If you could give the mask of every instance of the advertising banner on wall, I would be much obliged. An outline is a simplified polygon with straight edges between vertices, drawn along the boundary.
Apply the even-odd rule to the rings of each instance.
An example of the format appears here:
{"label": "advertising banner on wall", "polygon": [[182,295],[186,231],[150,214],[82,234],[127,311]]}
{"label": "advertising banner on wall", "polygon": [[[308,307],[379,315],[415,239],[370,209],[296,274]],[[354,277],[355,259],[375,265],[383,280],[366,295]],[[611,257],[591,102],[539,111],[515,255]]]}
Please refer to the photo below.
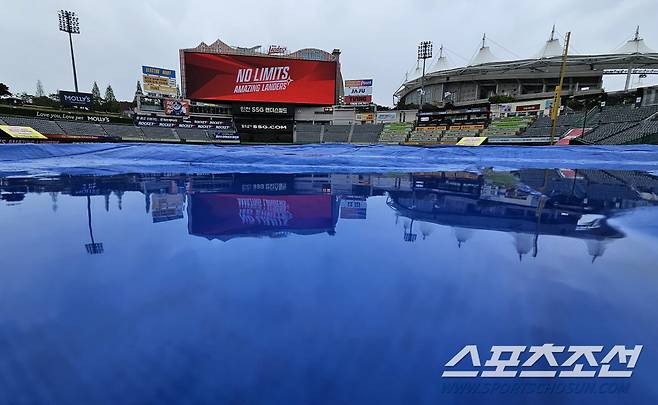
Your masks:
{"label": "advertising banner on wall", "polygon": [[368,112],[370,113],[357,113],[355,116],[356,121],[374,121],[375,117],[375,115],[376,114]]}
{"label": "advertising banner on wall", "polygon": [[331,105],[335,102],[336,62],[244,55],[221,55],[189,52],[184,54],[185,80],[185,93],[187,98],[198,100],[265,102],[322,105]]}
{"label": "advertising banner on wall", "polygon": [[205,117],[177,117],[173,116],[169,117],[155,116],[140,114],[134,116],[134,124],[138,126],[163,127],[166,128],[192,128],[205,129],[234,130],[234,126],[232,120],[228,119],[220,119]]}
{"label": "advertising banner on wall", "polygon": [[28,117],[33,117],[41,119],[54,120],[77,121],[81,121],[95,123],[119,123],[128,124],[132,123],[132,120],[128,118],[83,112],[47,110],[38,110],[30,108],[19,108],[0,105],[0,114],[17,115]]}
{"label": "advertising banner on wall", "polygon": [[163,103],[164,109],[165,114],[169,115],[180,116],[184,116],[189,115],[190,104],[189,100],[169,99],[165,99]]}
{"label": "advertising banner on wall", "polygon": [[177,93],[176,86],[176,74],[174,70],[147,66],[142,66],[142,71],[143,91],[148,94],[154,94],[162,96],[176,97]]}
{"label": "advertising banner on wall", "polygon": [[68,108],[79,107],[88,109],[92,108],[93,95],[90,93],[75,92],[59,90],[59,95],[60,103],[63,107]]}
{"label": "advertising banner on wall", "polygon": [[292,134],[293,130],[293,122],[290,121],[259,119],[251,119],[247,120],[243,119],[236,119],[236,127],[239,133],[288,133]]}
{"label": "advertising banner on wall", "polygon": [[372,102],[372,97],[373,79],[361,79],[359,80],[346,80],[344,87],[344,104],[348,105],[369,104]]}
{"label": "advertising banner on wall", "polygon": [[376,119],[378,123],[387,123],[398,122],[398,116],[396,112],[378,112],[376,116]]}
{"label": "advertising banner on wall", "polygon": [[288,104],[269,104],[247,103],[234,103],[232,109],[234,115],[238,116],[267,116],[290,117],[294,116],[294,105]]}

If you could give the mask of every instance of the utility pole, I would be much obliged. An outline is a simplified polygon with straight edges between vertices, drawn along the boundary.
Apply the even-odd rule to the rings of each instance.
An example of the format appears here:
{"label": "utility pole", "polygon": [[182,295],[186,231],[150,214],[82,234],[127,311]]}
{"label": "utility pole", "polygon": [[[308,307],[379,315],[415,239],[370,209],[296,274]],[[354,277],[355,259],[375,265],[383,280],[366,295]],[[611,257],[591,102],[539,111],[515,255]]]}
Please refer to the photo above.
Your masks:
{"label": "utility pole", "polygon": [[75,91],[78,92],[78,88],[77,75],[75,63],[74,53],[72,39],[72,34],[80,34],[79,23],[78,17],[75,12],[64,10],[60,10],[58,14],[59,20],[59,30],[68,33],[72,63]]}
{"label": "utility pole", "polygon": [[551,126],[550,144],[553,145],[556,136],[558,115],[560,109],[562,88],[564,83],[564,79],[568,54],[571,32],[567,32],[565,40],[565,44],[563,52],[561,65],[560,70],[559,84],[555,89],[553,104],[551,112],[552,128]]}

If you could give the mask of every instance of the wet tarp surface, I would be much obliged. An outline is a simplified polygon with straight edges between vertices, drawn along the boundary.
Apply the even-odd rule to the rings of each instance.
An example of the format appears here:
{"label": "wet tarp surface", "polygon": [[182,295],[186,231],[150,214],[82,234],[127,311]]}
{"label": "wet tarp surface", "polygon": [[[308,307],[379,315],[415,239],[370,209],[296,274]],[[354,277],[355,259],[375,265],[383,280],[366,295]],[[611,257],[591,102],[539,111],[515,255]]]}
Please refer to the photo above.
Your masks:
{"label": "wet tarp surface", "polygon": [[481,167],[494,167],[500,169],[529,168],[588,168],[637,170],[658,171],[658,146],[646,145],[616,146],[510,147],[443,147],[427,148],[381,145],[360,146],[350,145],[267,146],[227,146],[223,147],[187,145],[145,144],[0,144],[0,175],[29,174],[86,174],[153,173],[172,172],[185,173],[236,172],[357,172],[459,170]]}

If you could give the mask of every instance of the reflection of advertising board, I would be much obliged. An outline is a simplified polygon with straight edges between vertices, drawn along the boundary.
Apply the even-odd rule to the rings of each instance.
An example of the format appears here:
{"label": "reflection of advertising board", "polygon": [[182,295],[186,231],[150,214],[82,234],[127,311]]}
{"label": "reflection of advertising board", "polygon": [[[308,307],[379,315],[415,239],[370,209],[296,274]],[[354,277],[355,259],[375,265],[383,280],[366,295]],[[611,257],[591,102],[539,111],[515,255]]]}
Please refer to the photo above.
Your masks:
{"label": "reflection of advertising board", "polygon": [[289,231],[321,231],[332,230],[334,226],[332,216],[332,197],[328,195],[259,195],[237,194],[199,193],[190,195],[188,207],[188,227],[190,234],[212,238],[227,240],[234,236],[270,234]]}
{"label": "reflection of advertising board", "polygon": [[234,116],[235,115],[262,115],[273,116],[290,117],[294,116],[294,106],[289,104],[266,104],[244,103],[237,103],[232,106]]}
{"label": "reflection of advertising board", "polygon": [[59,96],[60,104],[64,107],[68,108],[75,107],[80,107],[90,109],[92,108],[93,95],[90,93],[75,92],[65,91],[59,90]]}
{"label": "reflection of advertising board", "polygon": [[188,115],[190,106],[189,100],[165,99],[163,103],[164,109],[165,114],[170,115],[181,116]]}
{"label": "reflection of advertising board", "polygon": [[234,183],[236,187],[236,191],[241,194],[276,195],[281,194],[286,195],[291,193],[294,188],[294,175],[282,174],[268,174],[264,175],[256,174],[240,174],[233,177],[235,178]]}
{"label": "reflection of advertising board", "polygon": [[164,222],[183,218],[184,194],[154,194],[151,198],[151,207],[153,223]]}
{"label": "reflection of advertising board", "polygon": [[142,66],[142,74],[143,88],[144,92],[159,95],[175,97],[177,92],[176,87],[176,75],[174,70],[154,67],[146,66]]}
{"label": "reflection of advertising board", "polygon": [[177,117],[173,116],[169,117],[136,114],[134,118],[134,124],[138,126],[146,126],[172,128],[176,127],[181,128],[215,129],[224,130],[234,130],[233,121],[226,119],[220,119],[205,117]]}
{"label": "reflection of advertising board", "polygon": [[373,79],[363,79],[361,80],[346,80],[344,87],[344,104],[350,105],[351,104],[370,104],[372,101],[372,97]]}
{"label": "reflection of advertising board", "polygon": [[367,215],[367,204],[366,197],[353,197],[342,197],[340,204],[340,219],[366,219]]}
{"label": "reflection of advertising board", "polygon": [[183,57],[185,70],[184,85],[186,97],[197,100],[243,101],[328,105],[334,104],[335,96],[336,63],[332,61],[321,61],[245,55],[223,55],[186,52]]}

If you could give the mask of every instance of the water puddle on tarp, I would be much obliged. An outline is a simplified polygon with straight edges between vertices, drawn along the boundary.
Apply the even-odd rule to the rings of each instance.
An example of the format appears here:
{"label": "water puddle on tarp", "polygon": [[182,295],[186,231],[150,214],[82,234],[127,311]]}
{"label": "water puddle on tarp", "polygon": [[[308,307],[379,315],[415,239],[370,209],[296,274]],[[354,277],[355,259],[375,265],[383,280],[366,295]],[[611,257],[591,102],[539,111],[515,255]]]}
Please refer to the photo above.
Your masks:
{"label": "water puddle on tarp", "polygon": [[[568,404],[657,403],[658,343],[658,177],[648,171],[561,167],[504,169],[488,168],[418,172],[189,173],[49,174],[10,175],[0,178],[1,269],[0,283],[0,403],[304,403],[413,404],[417,403]],[[524,346],[514,377],[488,378],[481,373],[496,370],[490,361],[492,346]],[[523,368],[533,347],[546,344],[562,347],[553,364],[545,358]],[[601,346],[590,362],[584,357],[567,366],[572,346]],[[467,356],[453,368],[445,365],[469,344],[478,349],[480,365]],[[643,344],[639,357],[621,357],[605,358],[617,344],[629,350]],[[594,377],[562,378],[558,374],[579,364]],[[477,371],[476,378],[444,378],[445,370]],[[630,378],[600,376],[606,363],[614,371],[633,371]],[[520,378],[523,370],[556,372],[554,377]]]}

